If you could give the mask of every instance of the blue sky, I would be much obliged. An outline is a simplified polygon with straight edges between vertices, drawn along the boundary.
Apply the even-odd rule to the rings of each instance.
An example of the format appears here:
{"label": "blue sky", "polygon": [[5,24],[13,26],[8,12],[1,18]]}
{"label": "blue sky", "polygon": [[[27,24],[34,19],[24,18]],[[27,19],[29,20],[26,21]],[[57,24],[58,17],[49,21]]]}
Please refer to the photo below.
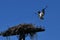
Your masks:
{"label": "blue sky", "polygon": [[[41,25],[45,26],[46,31],[45,32],[41,32],[42,33],[38,32],[40,33],[37,33],[38,40],[60,40],[60,26],[59,28],[60,24],[60,13],[59,15],[60,11],[60,4],[59,6],[60,2],[59,0],[0,0],[0,32],[1,32],[9,28],[10,27],[14,26],[18,24],[25,23],[29,23],[36,24],[37,27],[37,25]],[[48,8],[45,10],[45,14],[46,13],[44,18],[46,18],[42,21],[40,20],[36,14],[33,13],[37,13],[38,10],[42,10],[47,4]],[[18,40],[16,36],[10,37],[11,40],[15,40],[13,39]],[[0,40],[6,40],[6,38],[5,38],[1,36],[0,35]],[[26,40],[30,40],[30,39],[29,35],[27,38],[26,36]]]}

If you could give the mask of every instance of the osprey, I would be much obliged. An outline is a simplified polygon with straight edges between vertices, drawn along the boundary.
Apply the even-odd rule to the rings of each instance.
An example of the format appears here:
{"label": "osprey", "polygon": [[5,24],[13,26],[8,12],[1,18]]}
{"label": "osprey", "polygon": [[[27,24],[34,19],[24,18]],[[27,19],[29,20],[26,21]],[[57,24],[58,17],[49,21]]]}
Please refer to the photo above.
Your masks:
{"label": "osprey", "polygon": [[43,10],[42,8],[42,11],[38,11],[38,14],[37,14],[42,21],[44,18],[46,6]]}
{"label": "osprey", "polygon": [[38,12],[38,16],[41,17],[39,18],[43,20],[44,18],[45,13],[45,9],[42,9],[41,13],[39,10]]}

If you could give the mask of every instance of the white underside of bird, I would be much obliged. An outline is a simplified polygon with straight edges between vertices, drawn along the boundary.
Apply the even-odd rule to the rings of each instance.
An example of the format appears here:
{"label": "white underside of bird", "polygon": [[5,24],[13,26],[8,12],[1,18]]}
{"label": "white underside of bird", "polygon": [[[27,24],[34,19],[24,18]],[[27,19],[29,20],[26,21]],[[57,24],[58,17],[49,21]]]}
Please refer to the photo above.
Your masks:
{"label": "white underside of bird", "polygon": [[43,18],[44,14],[42,11],[39,15],[40,18]]}

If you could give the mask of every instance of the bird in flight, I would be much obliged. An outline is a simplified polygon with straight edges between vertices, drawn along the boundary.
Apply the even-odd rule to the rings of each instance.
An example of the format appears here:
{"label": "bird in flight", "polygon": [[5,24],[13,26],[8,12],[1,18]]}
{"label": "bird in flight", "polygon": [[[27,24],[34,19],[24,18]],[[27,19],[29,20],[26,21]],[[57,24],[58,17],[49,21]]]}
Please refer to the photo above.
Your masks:
{"label": "bird in flight", "polygon": [[45,9],[48,7],[44,7],[46,8],[42,9],[42,11],[38,11],[37,13],[38,17],[42,20],[44,19],[45,11]]}

